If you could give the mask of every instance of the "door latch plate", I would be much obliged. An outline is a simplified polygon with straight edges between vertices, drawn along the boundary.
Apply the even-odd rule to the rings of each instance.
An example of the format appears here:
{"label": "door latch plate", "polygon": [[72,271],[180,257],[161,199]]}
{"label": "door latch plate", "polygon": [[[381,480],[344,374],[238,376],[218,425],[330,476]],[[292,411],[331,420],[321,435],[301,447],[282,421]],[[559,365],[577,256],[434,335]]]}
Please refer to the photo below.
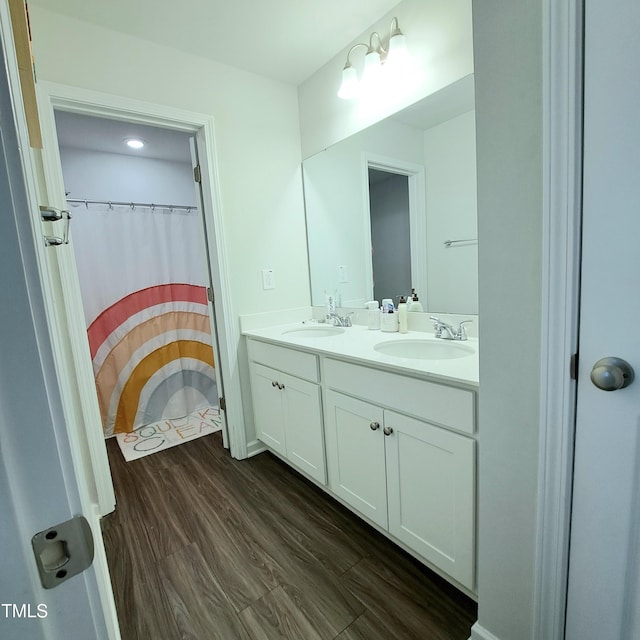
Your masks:
{"label": "door latch plate", "polygon": [[94,544],[92,532],[88,521],[82,516],[76,516],[70,520],[42,531],[34,535],[31,541],[42,585],[46,589],[51,589],[88,568],[92,564],[94,555]]}

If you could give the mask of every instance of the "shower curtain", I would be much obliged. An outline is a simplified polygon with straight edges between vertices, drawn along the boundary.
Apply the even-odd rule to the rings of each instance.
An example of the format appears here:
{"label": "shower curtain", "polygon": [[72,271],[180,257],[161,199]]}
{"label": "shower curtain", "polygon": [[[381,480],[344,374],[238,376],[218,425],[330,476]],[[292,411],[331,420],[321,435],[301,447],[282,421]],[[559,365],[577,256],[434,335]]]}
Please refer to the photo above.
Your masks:
{"label": "shower curtain", "polygon": [[200,215],[195,206],[191,211],[151,207],[90,204],[69,204],[72,215],[72,235],[99,403],[105,436],[132,431],[142,426],[167,419],[180,418],[205,407],[216,406],[218,401],[206,290],[206,267]]}

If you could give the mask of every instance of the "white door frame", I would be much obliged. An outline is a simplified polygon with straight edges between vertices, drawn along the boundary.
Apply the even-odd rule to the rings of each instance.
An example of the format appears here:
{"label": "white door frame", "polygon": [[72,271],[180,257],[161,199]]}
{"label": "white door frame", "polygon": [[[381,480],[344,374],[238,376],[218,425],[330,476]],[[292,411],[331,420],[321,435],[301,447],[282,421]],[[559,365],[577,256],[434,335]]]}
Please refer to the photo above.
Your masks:
{"label": "white door frame", "polygon": [[566,604],[575,422],[576,383],[570,375],[571,356],[577,353],[578,335],[581,214],[582,129],[582,32],[583,0],[570,0],[561,3],[545,0],[543,4],[543,170],[543,247],[540,412],[540,435],[538,480],[537,551],[534,611],[534,640],[563,640]]}
{"label": "white door frame", "polygon": [[[210,205],[204,212],[209,252],[212,257],[211,270],[215,295],[215,311],[220,342],[220,366],[225,383],[226,416],[231,456],[240,459],[246,457],[247,453],[237,359],[238,331],[233,318],[216,159],[213,118],[209,116],[79,88],[41,81],[38,85],[38,99],[44,147],[42,157],[45,188],[48,193],[48,205],[63,209],[67,207],[55,123],[54,108],[92,116],[111,118],[185,131],[196,136],[200,157],[203,195]],[[75,262],[72,251],[56,250],[59,272],[64,292],[63,313],[68,329],[65,334],[54,337],[59,342],[68,341],[73,356],[63,379],[77,381],[78,392],[63,384],[65,401],[70,411],[81,412],[83,425],[101,424],[93,379],[93,372],[85,337],[86,329]],[[95,479],[98,498],[103,513],[107,513],[112,486],[102,429],[85,428],[87,444]]]}

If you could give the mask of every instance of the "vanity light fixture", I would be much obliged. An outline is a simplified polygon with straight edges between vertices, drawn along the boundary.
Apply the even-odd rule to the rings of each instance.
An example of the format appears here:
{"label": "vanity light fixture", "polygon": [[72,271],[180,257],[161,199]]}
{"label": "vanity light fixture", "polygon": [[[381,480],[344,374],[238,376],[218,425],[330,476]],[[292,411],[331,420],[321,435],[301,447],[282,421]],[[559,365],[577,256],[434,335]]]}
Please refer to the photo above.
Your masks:
{"label": "vanity light fixture", "polygon": [[[362,93],[374,87],[378,84],[383,72],[395,68],[401,68],[406,62],[408,58],[408,53],[406,45],[406,39],[399,27],[398,21],[395,16],[391,21],[388,49],[384,49],[380,35],[376,31],[370,35],[369,44],[358,43],[350,47],[342,74],[342,82],[337,96],[344,99],[352,99],[357,97]],[[367,49],[364,60],[364,68],[360,82],[357,73],[350,60],[351,53],[358,47],[363,47]],[[376,47],[374,44],[374,40],[378,42]]]}
{"label": "vanity light fixture", "polygon": [[128,146],[133,149],[142,149],[145,145],[145,141],[139,138],[126,138],[122,141]]}

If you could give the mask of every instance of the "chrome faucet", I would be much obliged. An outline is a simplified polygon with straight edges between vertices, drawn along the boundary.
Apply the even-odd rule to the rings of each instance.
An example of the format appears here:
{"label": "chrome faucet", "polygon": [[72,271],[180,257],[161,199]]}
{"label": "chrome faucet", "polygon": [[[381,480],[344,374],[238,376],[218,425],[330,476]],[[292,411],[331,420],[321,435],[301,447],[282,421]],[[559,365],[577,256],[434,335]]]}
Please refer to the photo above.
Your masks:
{"label": "chrome faucet", "polygon": [[434,333],[436,338],[464,341],[468,339],[468,337],[465,325],[472,322],[472,320],[467,320],[460,322],[457,330],[454,330],[453,326],[445,322],[434,316],[430,316],[430,319],[434,321]]}
{"label": "chrome faucet", "polygon": [[352,325],[351,316],[354,316],[353,312],[348,313],[344,316],[341,316],[334,312],[331,312],[326,315],[326,319],[331,321],[334,326],[345,327],[351,327]]}

